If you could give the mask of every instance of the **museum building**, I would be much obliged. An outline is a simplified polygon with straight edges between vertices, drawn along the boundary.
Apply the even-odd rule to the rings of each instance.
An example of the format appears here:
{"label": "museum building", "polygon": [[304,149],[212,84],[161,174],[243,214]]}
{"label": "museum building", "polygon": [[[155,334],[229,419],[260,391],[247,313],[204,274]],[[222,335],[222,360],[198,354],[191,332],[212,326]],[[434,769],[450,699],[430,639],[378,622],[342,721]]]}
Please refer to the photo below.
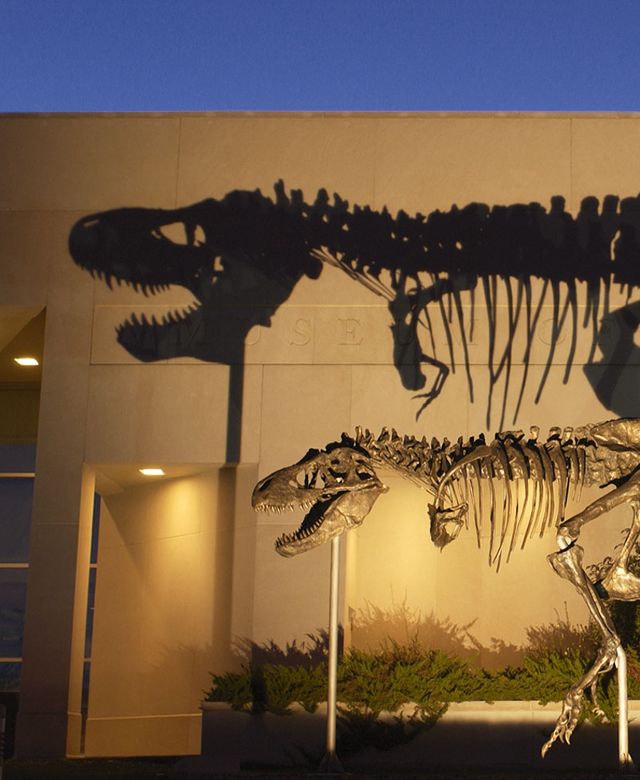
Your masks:
{"label": "museum building", "polygon": [[[21,757],[186,755],[200,752],[201,701],[213,674],[237,669],[256,648],[299,646],[327,628],[330,552],[326,544],[289,558],[275,554],[274,540],[296,530],[304,514],[254,513],[250,498],[258,479],[361,427],[383,437],[426,436],[425,445],[514,430],[543,438],[556,425],[566,434],[588,423],[640,414],[637,328],[640,321],[640,119],[637,115],[503,114],[224,114],[2,115],[0,123],[0,684],[5,692],[19,692],[16,750]],[[429,496],[393,470],[380,474],[388,488],[360,527],[344,536],[340,611],[345,646],[370,646],[403,626],[431,626],[433,646],[466,642],[487,665],[527,642],[527,630],[564,617],[583,624],[588,617],[580,597],[549,568],[545,557],[556,549],[553,528],[514,527],[497,536],[490,524],[467,528],[442,553],[429,539]],[[582,538],[591,563],[611,553],[628,518],[622,509],[586,529]]]}

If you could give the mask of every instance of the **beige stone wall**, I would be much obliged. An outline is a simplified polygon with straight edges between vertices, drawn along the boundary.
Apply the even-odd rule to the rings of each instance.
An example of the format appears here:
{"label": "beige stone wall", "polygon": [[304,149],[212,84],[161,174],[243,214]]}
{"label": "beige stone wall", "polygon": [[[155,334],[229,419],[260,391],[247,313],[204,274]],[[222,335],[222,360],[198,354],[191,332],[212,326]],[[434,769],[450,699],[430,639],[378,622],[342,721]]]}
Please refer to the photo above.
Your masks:
{"label": "beige stone wall", "polygon": [[[107,464],[134,469],[149,463],[210,469],[201,491],[215,503],[216,469],[224,463],[230,368],[185,358],[141,364],[115,342],[114,327],[132,312],[158,314],[191,304],[191,294],[176,286],[150,299],[125,286],[110,288],[73,265],[66,246],[71,225],[88,213],[125,206],[173,208],[240,189],[271,191],[276,180],[303,191],[308,202],[322,186],[352,203],[414,214],[475,202],[506,205],[536,201],[548,208],[550,197],[561,194],[574,215],[586,195],[636,195],[640,178],[640,119],[628,116],[424,116],[248,115],[2,117],[0,123],[0,305],[48,307],[41,405],[19,750],[25,755],[80,751],[77,677],[84,623],[82,600],[73,599],[88,577],[86,498],[86,473]],[[232,590],[232,636],[287,643],[326,624],[329,550],[320,549],[298,559],[282,560],[272,552],[273,538],[296,522],[284,516],[246,516],[251,479],[242,477],[235,488],[233,510],[199,511],[202,540],[233,529],[233,568],[207,568],[208,553],[198,548],[198,534],[176,533],[165,565],[159,536],[136,546],[129,535],[139,516],[132,506],[155,506],[164,490],[138,505],[140,487],[105,500],[110,513],[101,542],[98,604],[88,750],[145,753],[167,723],[144,720],[157,716],[192,717],[196,674],[155,702],[143,680],[152,678],[177,611],[155,592],[165,570],[188,559],[199,576],[176,590],[194,603],[178,632],[186,646],[211,647],[210,671],[220,671],[227,662],[210,618],[218,587]],[[247,338],[240,459],[260,475],[298,459],[309,446],[321,446],[359,423],[374,430],[386,424],[403,433],[455,438],[498,426],[501,387],[496,388],[491,426],[487,429],[486,321],[479,296],[476,301],[477,334],[469,349],[476,400],[470,405],[465,373],[459,365],[440,396],[416,422],[416,402],[401,384],[393,364],[387,303],[335,268],[325,267],[319,279],[302,278],[269,327],[256,326]],[[587,615],[569,586],[556,580],[543,557],[553,549],[553,534],[528,546],[496,575],[469,533],[440,555],[428,543],[424,495],[392,478],[392,491],[379,501],[366,524],[349,541],[344,603],[346,625],[368,605],[387,612],[401,605],[424,616],[465,625],[484,648],[495,638],[515,645],[525,640],[525,627],[555,620],[556,611],[582,622]],[[517,426],[573,425],[614,416],[600,405],[582,371],[589,344],[588,331],[581,331],[577,360],[568,384],[561,383],[569,344],[560,343],[542,401],[533,402],[546,353],[544,338],[535,345],[529,381]],[[595,528],[585,533],[592,561],[609,552],[625,517],[612,522],[605,549]],[[137,651],[123,655],[113,639],[140,622]],[[189,752],[197,740],[189,724],[171,752]],[[117,607],[114,595],[125,581],[135,587],[136,599]],[[106,741],[90,743],[100,718],[114,727]],[[138,737],[121,737],[132,717],[142,719]],[[516,388],[523,369],[515,356],[511,384]],[[446,337],[436,330],[438,351],[446,355]],[[134,548],[148,557],[136,569]],[[612,289],[611,309],[625,298]],[[163,523],[176,521],[163,507]]]}

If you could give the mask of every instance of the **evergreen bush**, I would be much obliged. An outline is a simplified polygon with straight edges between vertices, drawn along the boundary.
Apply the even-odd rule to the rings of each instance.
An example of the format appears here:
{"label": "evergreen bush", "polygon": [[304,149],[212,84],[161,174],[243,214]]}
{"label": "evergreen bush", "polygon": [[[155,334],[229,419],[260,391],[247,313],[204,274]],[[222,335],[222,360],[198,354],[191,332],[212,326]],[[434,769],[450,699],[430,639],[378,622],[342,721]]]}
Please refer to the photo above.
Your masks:
{"label": "evergreen bush", "polygon": [[[392,643],[376,652],[367,652],[354,648],[347,650],[338,662],[338,698],[346,713],[362,715],[366,720],[356,724],[360,730],[370,728],[367,720],[376,720],[383,711],[395,712],[405,703],[417,704],[417,717],[429,722],[443,714],[448,703],[475,700],[493,702],[503,700],[537,700],[543,703],[561,700],[567,691],[593,662],[594,654],[588,651],[590,642],[577,642],[577,647],[544,649],[539,646],[527,653],[520,665],[489,671],[443,651],[426,649],[416,641],[405,645]],[[228,702],[235,710],[268,711],[285,715],[295,703],[312,713],[321,701],[326,700],[327,661],[312,664],[288,665],[281,663],[246,664],[241,672],[212,675],[212,686],[205,696],[208,701]],[[613,673],[599,677],[597,700],[609,719],[614,720],[617,707],[617,687]],[[640,660],[634,647],[628,647],[629,697],[640,698]],[[629,638],[635,643],[640,635],[639,621],[635,610],[627,609],[627,630],[621,632],[626,642]],[[595,719],[593,708],[585,701],[585,717]],[[615,606],[627,608],[636,605],[621,604]]]}

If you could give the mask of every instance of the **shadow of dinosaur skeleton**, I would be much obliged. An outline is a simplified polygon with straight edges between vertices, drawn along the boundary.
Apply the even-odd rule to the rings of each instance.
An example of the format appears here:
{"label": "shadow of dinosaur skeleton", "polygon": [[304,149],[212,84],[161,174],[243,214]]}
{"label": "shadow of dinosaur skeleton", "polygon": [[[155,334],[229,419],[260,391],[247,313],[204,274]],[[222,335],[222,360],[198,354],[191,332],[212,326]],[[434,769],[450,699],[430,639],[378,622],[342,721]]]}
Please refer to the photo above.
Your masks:
{"label": "shadow of dinosaur skeleton", "polygon": [[[388,302],[393,340],[393,361],[405,389],[421,393],[417,415],[441,393],[449,373],[463,365],[471,401],[475,395],[468,348],[473,339],[476,300],[480,298],[488,320],[488,381],[487,422],[489,426],[496,386],[502,381],[500,424],[505,420],[512,365],[516,360],[524,366],[512,420],[518,416],[528,378],[533,343],[543,327],[541,313],[549,303],[552,311],[547,353],[535,399],[540,400],[561,338],[571,334],[563,379],[567,383],[575,357],[580,327],[592,333],[587,364],[592,364],[599,341],[601,320],[610,321],[609,294],[613,282],[626,287],[629,296],[640,283],[640,197],[605,196],[601,207],[596,197],[585,197],[576,218],[565,211],[564,197],[552,196],[549,211],[537,203],[506,206],[477,203],[414,216],[353,205],[321,188],[312,204],[306,202],[300,189],[287,192],[280,180],[271,199],[256,191],[231,191],[220,200],[210,199],[176,210],[123,208],[85,216],[73,226],[68,241],[73,261],[110,285],[124,282],[149,295],[168,285],[181,285],[194,295],[199,305],[158,322],[132,316],[118,327],[117,341],[138,360],[149,361],[185,356],[233,365],[243,364],[246,333],[256,325],[269,326],[273,315],[303,277],[318,278],[324,264],[331,264]],[[640,410],[617,409],[614,389],[621,376],[607,368],[607,355],[617,350],[609,344],[601,368],[585,372],[607,409],[630,415]],[[615,318],[621,346],[631,343],[638,321],[634,309],[621,308]],[[445,334],[446,354],[439,357],[434,336],[435,323]],[[506,306],[507,333],[498,334],[498,301]],[[524,354],[513,356],[516,333],[524,332]],[[584,315],[578,314],[578,287],[583,287]]]}

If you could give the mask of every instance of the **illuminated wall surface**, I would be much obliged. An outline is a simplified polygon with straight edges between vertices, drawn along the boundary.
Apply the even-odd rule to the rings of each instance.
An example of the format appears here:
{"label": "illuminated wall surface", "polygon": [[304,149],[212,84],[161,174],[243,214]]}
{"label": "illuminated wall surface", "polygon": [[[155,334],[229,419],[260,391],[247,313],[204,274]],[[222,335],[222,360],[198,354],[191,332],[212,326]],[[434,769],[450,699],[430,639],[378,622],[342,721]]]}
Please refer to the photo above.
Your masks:
{"label": "illuminated wall surface", "polygon": [[[254,515],[248,502],[256,479],[359,426],[443,439],[539,425],[542,430],[640,414],[637,331],[640,320],[640,119],[633,116],[538,116],[230,115],[0,117],[0,357],[9,360],[22,332],[41,323],[42,377],[0,376],[0,441],[14,453],[38,439],[29,550],[25,540],[31,478],[4,477],[0,537],[0,673],[21,667],[18,749],[22,755],[186,754],[199,751],[199,702],[210,674],[238,667],[240,646],[271,641],[283,646],[327,626],[328,548],[288,560],[275,556],[272,540],[297,526],[300,516]],[[390,489],[346,546],[342,610],[346,641],[364,646],[414,621],[434,644],[475,643],[487,664],[526,641],[528,629],[564,617],[584,623],[587,613],[571,587],[554,576],[544,557],[554,550],[554,533],[528,541],[497,574],[469,532],[440,554],[429,542],[425,494],[390,475]],[[588,527],[582,536],[589,563],[610,554],[628,520],[624,511]],[[165,477],[145,478],[137,470],[144,466],[164,467]],[[8,463],[3,474],[31,472]]]}

